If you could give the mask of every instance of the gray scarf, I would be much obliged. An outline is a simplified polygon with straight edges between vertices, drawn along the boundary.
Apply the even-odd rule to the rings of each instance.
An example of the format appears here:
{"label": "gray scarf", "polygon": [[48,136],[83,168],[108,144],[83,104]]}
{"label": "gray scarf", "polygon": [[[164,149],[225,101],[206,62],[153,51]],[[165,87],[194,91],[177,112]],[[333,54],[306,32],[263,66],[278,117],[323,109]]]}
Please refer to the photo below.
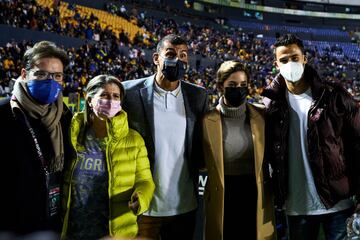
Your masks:
{"label": "gray scarf", "polygon": [[63,107],[62,94],[60,93],[59,97],[55,102],[51,104],[41,105],[31,98],[26,86],[26,81],[18,79],[14,85],[13,94],[16,98],[11,100],[11,108],[18,108],[29,116],[35,119],[39,119],[50,135],[51,140],[55,155],[49,162],[49,168],[50,172],[60,171],[63,169],[64,161],[64,150],[62,130],[60,121],[63,111]]}

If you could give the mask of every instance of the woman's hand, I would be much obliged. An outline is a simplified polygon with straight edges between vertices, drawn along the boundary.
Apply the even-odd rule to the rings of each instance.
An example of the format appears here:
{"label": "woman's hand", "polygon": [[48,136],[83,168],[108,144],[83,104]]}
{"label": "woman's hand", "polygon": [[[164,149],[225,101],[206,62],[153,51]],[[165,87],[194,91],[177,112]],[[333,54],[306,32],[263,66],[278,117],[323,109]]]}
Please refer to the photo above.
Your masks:
{"label": "woman's hand", "polygon": [[135,215],[136,215],[136,214],[138,211],[139,207],[139,203],[138,194],[135,192],[132,197],[131,201],[128,202],[128,207],[132,210]]}

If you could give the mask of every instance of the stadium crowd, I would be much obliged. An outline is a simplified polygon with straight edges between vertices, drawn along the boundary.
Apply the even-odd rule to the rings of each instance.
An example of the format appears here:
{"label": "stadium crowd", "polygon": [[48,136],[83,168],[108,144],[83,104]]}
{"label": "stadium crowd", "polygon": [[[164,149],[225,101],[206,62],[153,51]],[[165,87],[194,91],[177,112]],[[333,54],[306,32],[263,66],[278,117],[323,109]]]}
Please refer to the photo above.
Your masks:
{"label": "stadium crowd", "polygon": [[[81,16],[76,9],[76,5],[70,4],[69,8],[74,9],[75,15],[71,18],[65,19],[66,27],[61,27],[59,10],[56,5],[50,9],[39,5],[35,1],[23,0],[13,1],[1,0],[0,5],[0,24],[6,24],[16,27],[42,31],[49,31],[64,35],[88,40],[84,45],[78,48],[70,48],[66,49],[70,59],[70,66],[66,71],[64,96],[75,92],[81,93],[88,80],[97,75],[107,73],[112,74],[123,80],[144,77],[155,73],[150,56],[146,56],[146,49],[153,49],[158,39],[169,33],[176,33],[188,40],[191,57],[196,59],[195,64],[189,70],[184,80],[206,87],[212,97],[212,104],[217,101],[217,94],[215,86],[215,72],[219,64],[225,60],[239,60],[251,68],[251,78],[255,90],[262,88],[270,83],[277,72],[273,62],[271,42],[266,39],[257,38],[253,33],[229,26],[225,29],[220,29],[209,26],[201,26],[195,25],[190,21],[179,23],[172,19],[147,16],[145,12],[135,9],[127,10],[124,6],[106,5],[105,9],[110,13],[119,15],[146,30],[143,34],[138,33],[134,39],[130,39],[128,34],[123,31],[116,37],[110,27],[101,28],[97,17],[93,15]],[[334,52],[342,53],[342,47],[329,43],[330,47],[320,54],[316,46],[305,50],[310,63],[319,71],[327,81],[340,81],[351,94],[360,100],[360,55],[355,58],[350,58],[344,54],[334,55]],[[25,41],[21,42],[9,41],[6,45],[0,47],[0,96],[10,95],[12,80],[17,78],[21,68],[21,57],[28,47],[32,46],[33,42]],[[214,64],[202,65],[202,60],[206,58]]]}

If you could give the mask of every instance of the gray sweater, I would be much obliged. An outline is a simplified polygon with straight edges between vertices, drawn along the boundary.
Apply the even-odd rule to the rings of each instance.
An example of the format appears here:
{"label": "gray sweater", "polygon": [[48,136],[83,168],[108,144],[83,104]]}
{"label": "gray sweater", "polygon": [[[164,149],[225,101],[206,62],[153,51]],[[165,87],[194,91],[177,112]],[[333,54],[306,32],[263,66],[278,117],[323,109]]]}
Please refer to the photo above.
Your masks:
{"label": "gray sweater", "polygon": [[226,106],[222,97],[219,102],[221,112],[223,141],[224,159],[224,175],[249,175],[254,174],[254,154],[251,130],[249,120],[246,113],[246,103],[243,104],[236,108]]}

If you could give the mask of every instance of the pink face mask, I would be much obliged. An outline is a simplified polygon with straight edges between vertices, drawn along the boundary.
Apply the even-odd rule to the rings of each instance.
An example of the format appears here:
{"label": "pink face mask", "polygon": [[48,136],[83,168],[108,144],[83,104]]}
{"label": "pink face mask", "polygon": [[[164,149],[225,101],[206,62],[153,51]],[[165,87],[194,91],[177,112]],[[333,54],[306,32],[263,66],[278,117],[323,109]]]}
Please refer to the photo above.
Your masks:
{"label": "pink face mask", "polygon": [[93,110],[96,116],[97,115],[101,120],[102,118],[102,116],[106,116],[107,118],[111,118],[115,116],[117,113],[121,111],[121,102],[118,100],[112,100],[96,98],[92,98],[91,102],[93,106]]}

